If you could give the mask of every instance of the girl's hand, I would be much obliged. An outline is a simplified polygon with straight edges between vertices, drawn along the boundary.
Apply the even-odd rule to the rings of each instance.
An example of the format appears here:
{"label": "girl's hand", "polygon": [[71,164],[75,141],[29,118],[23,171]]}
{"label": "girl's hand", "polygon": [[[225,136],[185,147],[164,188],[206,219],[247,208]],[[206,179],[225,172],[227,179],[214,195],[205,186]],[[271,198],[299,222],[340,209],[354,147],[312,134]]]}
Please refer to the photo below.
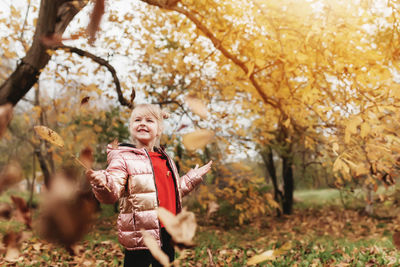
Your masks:
{"label": "girl's hand", "polygon": [[89,169],[91,170],[86,171],[86,175],[89,180],[90,183],[95,186],[105,186],[106,182],[106,178],[105,174],[101,171],[96,171]]}
{"label": "girl's hand", "polygon": [[211,168],[212,162],[212,160],[205,165],[199,168],[197,163],[195,167],[193,170],[196,172],[197,175],[202,176],[206,174]]}

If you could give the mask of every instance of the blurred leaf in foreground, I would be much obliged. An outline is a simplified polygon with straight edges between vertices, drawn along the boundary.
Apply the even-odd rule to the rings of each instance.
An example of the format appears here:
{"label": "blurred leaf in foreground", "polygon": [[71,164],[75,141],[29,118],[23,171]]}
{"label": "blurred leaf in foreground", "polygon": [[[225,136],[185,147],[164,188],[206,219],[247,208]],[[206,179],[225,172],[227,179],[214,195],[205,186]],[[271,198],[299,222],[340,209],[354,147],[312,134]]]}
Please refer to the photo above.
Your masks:
{"label": "blurred leaf in foreground", "polygon": [[0,108],[0,138],[2,137],[6,130],[8,125],[12,118],[13,108],[12,104],[8,103],[7,104],[1,105]]}
{"label": "blurred leaf in foreground", "polygon": [[158,208],[158,216],[160,220],[164,225],[166,230],[171,236],[174,242],[175,242],[179,245],[189,246],[189,247],[194,245],[193,240],[197,226],[194,213],[193,212],[189,212],[184,209],[176,216],[169,211],[162,207]]}
{"label": "blurred leaf in foreground", "polygon": [[28,229],[31,229],[32,225],[32,217],[31,212],[26,202],[23,198],[16,196],[11,196],[11,198],[16,207],[15,216],[16,219],[26,225]]}
{"label": "blurred leaf in foreground", "polygon": [[54,176],[48,192],[43,195],[41,203],[38,221],[34,224],[41,237],[51,242],[60,244],[66,247],[69,252],[73,253],[71,246],[75,243],[82,239],[85,234],[89,231],[91,225],[94,220],[97,208],[97,204],[91,193],[80,192],[76,177],[72,177],[65,172],[61,172]]}
{"label": "blurred leaf in foreground", "polygon": [[157,261],[163,265],[164,266],[169,266],[169,259],[167,255],[162,251],[154,237],[150,234],[146,232],[143,230],[141,230],[141,232],[143,236],[145,245],[148,247],[151,253]]}
{"label": "blurred leaf in foreground", "polygon": [[6,189],[10,186],[22,180],[22,171],[19,163],[14,161],[7,164],[9,165],[4,166],[0,173],[0,192]]}
{"label": "blurred leaf in foreground", "polygon": [[183,135],[183,140],[182,142],[186,149],[190,150],[194,150],[205,147],[209,142],[210,143],[214,136],[214,132],[210,130],[202,129]]}

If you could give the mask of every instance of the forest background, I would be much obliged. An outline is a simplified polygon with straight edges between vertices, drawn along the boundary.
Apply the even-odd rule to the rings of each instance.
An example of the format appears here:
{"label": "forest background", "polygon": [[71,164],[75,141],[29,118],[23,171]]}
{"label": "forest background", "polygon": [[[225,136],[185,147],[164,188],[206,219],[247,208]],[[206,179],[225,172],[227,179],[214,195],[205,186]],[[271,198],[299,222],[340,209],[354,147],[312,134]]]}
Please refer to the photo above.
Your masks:
{"label": "forest background", "polygon": [[[214,160],[212,172],[185,203],[196,214],[199,223],[198,246],[179,255],[180,264],[221,265],[264,263],[277,265],[338,264],[396,264],[398,194],[395,183],[398,178],[400,143],[399,135],[399,4],[394,1],[369,0],[349,1],[240,1],[192,0],[176,1],[45,1],[2,1],[0,15],[1,40],[0,77],[1,132],[0,155],[4,226],[2,227],[5,261],[12,263],[19,259],[29,261],[32,266],[43,261],[77,261],[100,265],[112,260],[117,266],[121,259],[121,252],[113,256],[97,250],[100,244],[110,247],[109,251],[120,251],[113,235],[115,216],[109,207],[102,207],[100,223],[92,227],[92,218],[79,219],[78,200],[89,203],[87,209],[96,213],[81,189],[86,187],[83,169],[75,164],[72,155],[87,161],[97,170],[106,167],[106,145],[114,140],[129,141],[127,123],[132,105],[143,102],[155,103],[171,112],[163,139],[183,174],[194,166]],[[60,169],[79,185],[80,193],[75,195],[76,206],[67,205],[62,215],[70,219],[70,228],[82,226],[82,232],[73,230],[67,235],[61,230],[65,225],[52,221],[56,207],[48,204],[58,191],[49,185],[59,176]],[[57,132],[65,145],[61,149],[39,138],[34,129],[38,125],[43,125]],[[67,249],[57,249],[55,255],[44,252],[55,241]],[[29,238],[23,238],[18,230],[33,229]],[[55,225],[59,232],[42,230]],[[233,231],[241,230],[242,241]],[[12,112],[14,116],[9,124],[7,116]],[[82,252],[82,246],[96,254]],[[27,259],[31,252],[36,256]]]}

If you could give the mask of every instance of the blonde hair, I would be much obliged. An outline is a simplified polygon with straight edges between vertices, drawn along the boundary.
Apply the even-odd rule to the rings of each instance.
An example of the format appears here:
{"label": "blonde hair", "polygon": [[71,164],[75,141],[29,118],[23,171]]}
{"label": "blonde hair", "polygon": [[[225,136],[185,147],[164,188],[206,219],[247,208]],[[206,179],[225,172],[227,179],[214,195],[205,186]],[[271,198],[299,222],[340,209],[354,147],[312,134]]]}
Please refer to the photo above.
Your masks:
{"label": "blonde hair", "polygon": [[139,115],[142,116],[150,115],[154,117],[156,119],[158,127],[158,135],[156,139],[155,145],[158,147],[160,146],[160,141],[162,132],[164,128],[163,124],[163,120],[169,118],[169,113],[164,110],[161,109],[158,105],[152,104],[140,104],[135,106],[131,113],[129,124],[129,130],[131,134],[131,140],[134,144],[137,141],[132,137],[133,128],[133,124],[135,116]]}

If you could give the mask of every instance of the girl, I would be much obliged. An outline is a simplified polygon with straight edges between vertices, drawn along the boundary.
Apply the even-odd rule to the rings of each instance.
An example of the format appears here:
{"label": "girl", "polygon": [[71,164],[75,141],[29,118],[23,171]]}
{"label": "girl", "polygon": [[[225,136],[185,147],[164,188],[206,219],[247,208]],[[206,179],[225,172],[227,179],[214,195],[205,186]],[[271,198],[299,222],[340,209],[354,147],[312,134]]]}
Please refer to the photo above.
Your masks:
{"label": "girl", "polygon": [[159,147],[159,143],[163,128],[163,119],[168,117],[167,113],[163,112],[158,106],[149,104],[137,105],[132,112],[129,128],[134,145],[123,143],[115,147],[108,145],[107,150],[107,156],[108,166],[106,170],[93,171],[89,170],[87,174],[95,195],[100,202],[111,204],[120,199],[120,212],[117,223],[120,243],[125,247],[125,253],[124,266],[161,266],[154,258],[145,245],[140,230],[143,229],[154,236],[164,252],[168,255],[171,263],[174,259],[174,249],[171,243],[171,238],[158,219],[156,208],[160,206],[165,208],[174,214],[180,213],[182,206],[182,197],[194,189],[202,180],[202,176],[210,170],[212,161],[200,168],[191,169],[186,175],[180,177],[173,161],[166,153],[164,149]]}

